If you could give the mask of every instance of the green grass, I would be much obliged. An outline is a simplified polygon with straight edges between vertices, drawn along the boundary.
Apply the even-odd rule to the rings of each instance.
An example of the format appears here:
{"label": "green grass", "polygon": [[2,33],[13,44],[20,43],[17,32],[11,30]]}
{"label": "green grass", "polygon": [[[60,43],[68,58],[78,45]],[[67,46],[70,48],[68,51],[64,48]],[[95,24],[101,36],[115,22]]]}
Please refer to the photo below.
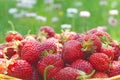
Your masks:
{"label": "green grass", "polygon": [[[108,23],[108,18],[111,16],[108,14],[109,10],[114,9],[118,9],[119,12],[120,10],[120,0],[106,0],[108,1],[108,5],[106,6],[100,6],[99,3],[100,0],[55,0],[54,4],[55,3],[58,3],[62,5],[62,8],[60,9],[56,9],[49,11],[45,11],[45,9],[47,6],[49,7],[51,6],[45,5],[43,2],[43,0],[38,0],[37,4],[35,5],[33,9],[23,9],[29,12],[35,12],[39,15],[48,17],[47,18],[47,22],[43,22],[36,20],[33,18],[21,17],[23,18],[15,18],[10,14],[8,12],[9,9],[12,8],[16,7],[16,0],[0,0],[0,43],[3,43],[5,41],[4,39],[7,31],[11,30],[11,26],[8,23],[9,20],[13,22],[15,26],[16,31],[20,32],[23,35],[27,34],[28,30],[29,30],[33,31],[30,33],[35,34],[37,34],[39,27],[47,25],[52,26],[55,30],[56,32],[60,33],[61,30],[60,25],[63,24],[74,24],[72,30],[77,32],[80,33],[81,33],[92,28],[99,26],[107,26],[108,28],[108,32],[113,38],[114,39],[120,40],[119,38],[120,36],[119,32],[120,28],[120,15],[115,16],[118,20],[118,25],[116,26],[112,26],[109,24]],[[66,9],[71,7],[76,8],[77,8],[79,12],[82,11],[83,10],[87,10],[91,12],[91,17],[89,18],[81,18],[79,15],[79,13],[73,18],[68,18],[66,15]],[[60,20],[59,21],[55,23],[51,22],[51,18],[55,16],[58,16]],[[78,7],[73,4],[76,1],[80,1],[84,4],[82,6]],[[113,1],[117,1],[118,6],[114,7],[111,6],[111,5]],[[23,8],[19,8],[19,10],[23,10],[21,9]]]}

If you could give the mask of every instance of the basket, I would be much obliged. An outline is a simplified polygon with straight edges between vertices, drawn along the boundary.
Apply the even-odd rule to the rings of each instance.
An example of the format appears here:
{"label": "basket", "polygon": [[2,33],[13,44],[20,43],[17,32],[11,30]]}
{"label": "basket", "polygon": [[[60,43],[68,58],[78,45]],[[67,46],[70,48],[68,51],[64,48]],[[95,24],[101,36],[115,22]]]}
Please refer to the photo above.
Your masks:
{"label": "basket", "polygon": [[116,76],[109,78],[99,78],[87,79],[88,80],[120,80],[120,75],[117,76]]}
{"label": "basket", "polygon": [[13,77],[7,75],[1,74],[0,75],[0,80],[23,80],[21,79],[20,79]]}
{"label": "basket", "polygon": [[[21,79],[20,79],[6,75],[2,74],[0,74],[0,80],[23,80]],[[87,79],[85,80],[120,80],[120,75],[117,76],[116,76],[109,78],[99,78]]]}

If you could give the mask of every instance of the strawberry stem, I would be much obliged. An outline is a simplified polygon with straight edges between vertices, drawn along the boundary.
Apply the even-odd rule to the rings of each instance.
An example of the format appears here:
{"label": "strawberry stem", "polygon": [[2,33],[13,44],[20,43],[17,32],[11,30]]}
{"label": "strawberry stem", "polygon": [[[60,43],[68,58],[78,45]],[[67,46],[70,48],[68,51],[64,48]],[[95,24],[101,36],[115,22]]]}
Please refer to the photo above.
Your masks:
{"label": "strawberry stem", "polygon": [[85,80],[86,78],[90,78],[95,72],[95,70],[94,70],[88,75],[84,74],[80,72],[80,76],[79,76],[75,79],[80,80]]}
{"label": "strawberry stem", "polygon": [[87,74],[87,78],[90,78],[95,72],[95,70],[93,70],[88,76]]}
{"label": "strawberry stem", "polygon": [[12,21],[8,21],[9,24],[11,25],[12,31],[15,31],[15,27]]}
{"label": "strawberry stem", "polygon": [[47,80],[47,73],[48,69],[54,68],[54,66],[52,65],[50,65],[46,67],[44,71],[44,80]]}
{"label": "strawberry stem", "polygon": [[28,30],[27,35],[30,35],[31,34],[31,30]]}

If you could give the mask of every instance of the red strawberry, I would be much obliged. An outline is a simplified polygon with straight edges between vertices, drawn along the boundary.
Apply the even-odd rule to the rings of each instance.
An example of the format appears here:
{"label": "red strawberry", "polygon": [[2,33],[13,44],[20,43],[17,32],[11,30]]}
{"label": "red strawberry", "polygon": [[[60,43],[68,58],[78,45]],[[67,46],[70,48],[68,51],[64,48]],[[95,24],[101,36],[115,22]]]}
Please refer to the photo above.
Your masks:
{"label": "red strawberry", "polygon": [[54,37],[55,33],[55,32],[53,28],[49,26],[44,26],[40,28],[41,33],[42,31],[45,32],[47,38]]}
{"label": "red strawberry", "polygon": [[70,40],[74,40],[76,35],[76,33],[74,32],[68,31],[70,30],[64,30],[66,31],[62,31],[62,33],[60,35],[60,40],[62,44],[63,44],[68,41]]}
{"label": "red strawberry", "polygon": [[96,70],[100,71],[104,71],[108,70],[110,63],[110,59],[106,54],[102,53],[94,53],[90,56],[89,60],[90,62]]}
{"label": "red strawberry", "polygon": [[120,61],[113,61],[110,67],[108,74],[110,77],[120,75]]}
{"label": "red strawberry", "polygon": [[85,34],[78,34],[76,35],[75,36],[75,40],[79,41],[81,44],[85,36]]}
{"label": "red strawberry", "polygon": [[112,46],[114,50],[114,60],[118,60],[118,59],[120,55],[120,45],[116,44],[112,44]]}
{"label": "red strawberry", "polygon": [[86,74],[90,74],[93,70],[93,68],[91,64],[87,61],[85,60],[79,59],[75,61],[71,64],[71,68],[72,67],[76,69],[80,70],[86,73]]}
{"label": "red strawberry", "polygon": [[106,54],[109,58],[113,60],[114,58],[114,50],[111,48],[102,48],[100,52]]}
{"label": "red strawberry", "polygon": [[43,56],[45,51],[46,52],[47,51],[49,53],[55,53],[61,51],[62,46],[63,45],[59,43],[57,39],[53,38],[50,38],[46,40],[41,44],[42,48]]}
{"label": "red strawberry", "polygon": [[8,75],[15,77],[20,78],[24,80],[30,80],[31,76],[32,76],[32,72],[33,72],[32,68],[30,64],[24,60],[16,60],[11,64],[9,64],[7,72],[8,72]]}
{"label": "red strawberry", "polygon": [[87,31],[87,33],[92,33],[92,34],[96,33],[100,31],[104,31],[104,33],[107,29],[107,28],[103,26],[104,27],[101,27],[93,28]]}
{"label": "red strawberry", "polygon": [[102,42],[105,43],[107,42],[108,43],[112,41],[112,39],[110,35],[106,32],[101,30],[92,30],[88,31],[88,34],[94,34],[99,37]]}
{"label": "red strawberry", "polygon": [[64,64],[62,58],[58,55],[52,54],[50,54],[48,55],[38,62],[38,70],[41,76],[43,77],[45,75],[43,74],[47,66],[48,67],[51,65],[55,66],[54,67],[48,70],[46,76],[47,74],[47,80],[51,80],[52,78],[56,73],[57,72],[61,69],[63,68]]}
{"label": "red strawberry", "polygon": [[5,53],[9,58],[13,56],[15,53],[16,55],[17,49],[15,49],[15,45],[17,47],[14,42],[8,42],[10,43],[6,43],[6,47],[4,49]]}
{"label": "red strawberry", "polygon": [[38,61],[42,53],[41,50],[41,45],[38,41],[34,40],[29,40],[31,41],[27,41],[22,48],[21,53],[21,58],[29,62],[30,63],[34,63]]}
{"label": "red strawberry", "polygon": [[58,72],[57,73],[56,75],[55,73],[54,80],[77,80],[77,77],[81,75],[76,71],[78,70],[70,67],[66,67],[62,69]]}
{"label": "red strawberry", "polygon": [[109,77],[108,74],[107,74],[104,72],[95,72],[95,75],[94,73],[93,78],[108,78]]}
{"label": "red strawberry", "polygon": [[73,61],[77,61],[76,60],[81,58],[82,60],[85,56],[86,55],[82,52],[81,48],[82,50],[82,47],[79,41],[74,40],[70,40],[66,42],[63,47],[62,56],[65,62],[70,63],[75,62]]}
{"label": "red strawberry", "polygon": [[97,36],[93,34],[88,34],[84,36],[82,44],[83,50],[86,52],[99,52],[101,49],[102,44],[98,36]]}
{"label": "red strawberry", "polygon": [[5,38],[6,41],[9,42],[14,41],[12,40],[17,40],[21,41],[23,39],[22,35],[16,32],[10,31],[12,32],[9,32],[7,36]]}
{"label": "red strawberry", "polygon": [[60,70],[60,71],[55,74],[54,79],[55,80],[83,80],[87,78],[91,77],[91,74],[92,76],[94,72],[93,71],[90,75],[86,75],[85,73],[73,68],[70,67],[66,67]]}

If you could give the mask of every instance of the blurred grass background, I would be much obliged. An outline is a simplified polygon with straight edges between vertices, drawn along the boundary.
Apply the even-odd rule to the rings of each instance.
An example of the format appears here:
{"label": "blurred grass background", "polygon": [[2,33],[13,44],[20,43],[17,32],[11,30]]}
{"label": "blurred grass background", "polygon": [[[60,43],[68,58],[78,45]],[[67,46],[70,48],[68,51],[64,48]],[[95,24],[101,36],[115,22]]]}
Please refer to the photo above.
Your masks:
{"label": "blurred grass background", "polygon": [[[15,8],[17,0],[0,0],[0,43],[6,42],[5,41],[4,39],[7,31],[11,30],[11,26],[8,23],[9,20],[12,21],[15,26],[15,30],[19,32],[23,35],[27,34],[28,30],[31,30],[32,35],[33,34],[37,34],[38,30],[41,26],[43,26],[47,25],[53,27],[57,33],[60,33],[61,29],[60,25],[61,26],[63,24],[69,24],[73,25],[72,31],[77,31],[75,32],[81,33],[92,28],[99,26],[107,26],[108,30],[106,31],[114,38],[112,39],[120,40],[120,14],[115,16],[114,17],[118,20],[118,24],[114,26],[109,24],[108,21],[109,16],[110,18],[109,11],[109,10],[116,9],[119,11],[120,11],[120,0],[106,0],[107,1],[107,5],[102,6],[99,4],[101,0],[54,0],[54,4],[61,4],[62,7],[59,9],[54,9],[47,11],[46,8],[51,6],[44,3],[44,0],[37,0],[37,2],[33,8],[32,9],[28,9],[18,8],[20,10],[25,10],[29,12],[34,12],[39,15],[41,16],[45,16],[47,19],[47,21],[45,22],[40,21],[33,18],[25,17],[18,18],[14,18],[13,15],[9,14],[8,11],[11,8]],[[74,18],[70,18],[66,16],[66,12],[67,8],[76,8],[78,9],[78,13]],[[88,18],[83,18],[79,16],[79,12],[83,10],[86,10],[90,12],[91,14],[92,15]],[[52,22],[51,19],[55,16],[56,16],[60,19],[59,20],[58,22]],[[73,3],[82,2],[82,6],[77,6]],[[116,6],[112,6],[113,1],[114,2],[117,2],[117,4]]]}

